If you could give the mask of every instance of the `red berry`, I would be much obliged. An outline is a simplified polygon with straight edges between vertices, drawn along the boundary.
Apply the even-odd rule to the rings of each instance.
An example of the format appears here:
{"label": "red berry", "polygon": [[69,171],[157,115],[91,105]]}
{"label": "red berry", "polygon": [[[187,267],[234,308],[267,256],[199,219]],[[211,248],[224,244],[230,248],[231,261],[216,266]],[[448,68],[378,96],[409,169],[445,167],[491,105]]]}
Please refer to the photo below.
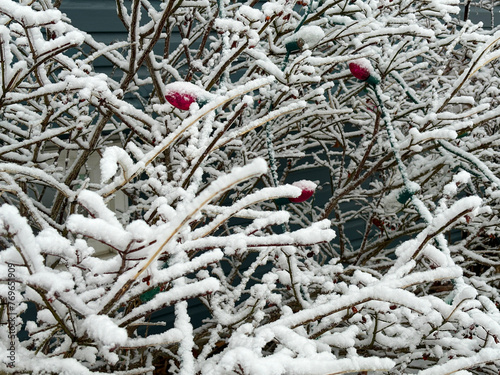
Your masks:
{"label": "red berry", "polygon": [[150,286],[150,283],[151,275],[149,275],[145,277],[142,280],[142,282],[147,283],[148,286]]}
{"label": "red berry", "polygon": [[377,218],[373,218],[372,221],[373,225],[374,225],[378,228],[382,230],[384,226],[385,222]]}

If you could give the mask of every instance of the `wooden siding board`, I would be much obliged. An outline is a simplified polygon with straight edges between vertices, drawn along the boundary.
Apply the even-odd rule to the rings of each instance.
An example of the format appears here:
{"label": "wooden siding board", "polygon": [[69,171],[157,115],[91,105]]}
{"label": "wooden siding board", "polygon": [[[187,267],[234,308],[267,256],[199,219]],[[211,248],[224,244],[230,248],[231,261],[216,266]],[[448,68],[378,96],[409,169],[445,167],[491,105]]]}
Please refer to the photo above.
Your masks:
{"label": "wooden siding board", "polygon": [[109,9],[108,7],[91,6],[71,7],[61,6],[61,11],[67,15],[71,20],[74,26],[82,30],[93,34],[96,33],[111,33],[109,32],[124,34],[126,33],[126,29],[120,20],[116,15],[116,8]]}

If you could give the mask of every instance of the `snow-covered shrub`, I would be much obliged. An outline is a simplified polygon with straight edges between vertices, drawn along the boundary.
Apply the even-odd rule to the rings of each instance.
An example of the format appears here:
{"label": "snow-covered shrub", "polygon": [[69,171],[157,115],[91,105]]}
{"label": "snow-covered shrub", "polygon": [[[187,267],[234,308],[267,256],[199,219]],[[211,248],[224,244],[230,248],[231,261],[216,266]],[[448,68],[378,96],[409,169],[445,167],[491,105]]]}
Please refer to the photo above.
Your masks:
{"label": "snow-covered shrub", "polygon": [[[498,150],[498,30],[486,31],[471,22],[458,20],[458,1],[349,0],[240,2],[198,0],[156,3],[117,0],[117,15],[127,30],[129,39],[104,45],[78,29],[48,1],[0,1],[0,138],[0,222],[1,370],[6,372],[70,374],[102,373],[243,374],[322,374],[376,371],[395,373],[496,373],[500,363],[497,258],[499,179]],[[112,76],[94,71],[94,61],[106,58],[114,68]],[[195,303],[206,311],[202,323],[192,318]],[[152,313],[171,311],[166,321],[151,321]]]}

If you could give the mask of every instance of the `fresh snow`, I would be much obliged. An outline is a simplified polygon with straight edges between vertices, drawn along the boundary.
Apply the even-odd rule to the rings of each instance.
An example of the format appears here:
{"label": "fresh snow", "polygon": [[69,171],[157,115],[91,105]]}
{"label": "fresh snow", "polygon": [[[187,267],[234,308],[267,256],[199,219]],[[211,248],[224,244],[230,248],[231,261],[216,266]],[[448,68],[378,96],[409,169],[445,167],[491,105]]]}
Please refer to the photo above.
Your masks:
{"label": "fresh snow", "polygon": [[[1,235],[0,268],[0,373],[61,374],[152,374],[165,368],[171,374],[323,375],[335,373],[398,373],[439,374],[496,373],[500,359],[500,295],[498,291],[498,200],[500,196],[498,74],[500,32],[454,15],[460,12],[459,0],[420,2],[327,0],[294,2],[274,0],[259,4],[183,0],[177,4],[116,1],[125,32],[109,44],[73,26],[67,16],[47,0],[0,2],[0,231]],[[107,61],[112,69],[101,72],[101,61]],[[14,370],[8,361],[15,351]]]}

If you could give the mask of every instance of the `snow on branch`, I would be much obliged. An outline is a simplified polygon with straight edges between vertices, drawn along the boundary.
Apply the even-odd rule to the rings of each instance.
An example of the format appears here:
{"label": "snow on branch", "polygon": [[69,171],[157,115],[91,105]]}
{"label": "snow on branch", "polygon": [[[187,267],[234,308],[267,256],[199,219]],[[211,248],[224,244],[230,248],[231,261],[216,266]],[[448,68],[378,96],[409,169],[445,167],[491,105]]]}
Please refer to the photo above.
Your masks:
{"label": "snow on branch", "polygon": [[[237,6],[226,1],[135,2],[117,0],[115,8],[96,6],[102,16],[123,26],[110,43],[71,24],[67,2],[44,0],[24,1],[4,0],[0,2],[0,355],[0,373],[151,374],[316,375],[378,372],[399,374],[498,373],[500,333],[499,249],[500,120],[499,33],[492,17],[492,31],[471,19],[461,20],[458,0],[421,2],[329,0],[242,2]],[[474,0],[468,6],[490,7]]]}

